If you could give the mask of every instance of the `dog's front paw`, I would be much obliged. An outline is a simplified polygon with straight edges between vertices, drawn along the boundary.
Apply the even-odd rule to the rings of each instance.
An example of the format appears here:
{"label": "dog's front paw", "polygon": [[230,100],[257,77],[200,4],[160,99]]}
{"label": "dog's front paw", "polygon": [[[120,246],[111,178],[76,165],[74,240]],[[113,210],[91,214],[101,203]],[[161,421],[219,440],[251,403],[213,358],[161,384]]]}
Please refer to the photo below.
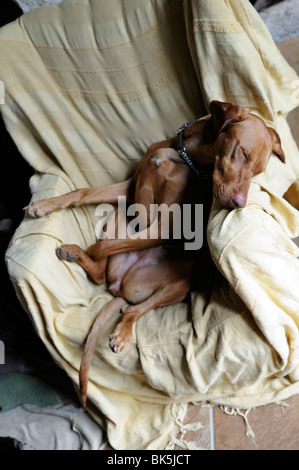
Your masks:
{"label": "dog's front paw", "polygon": [[55,204],[54,202],[54,198],[52,199],[45,199],[37,201],[34,202],[23,208],[31,217],[36,218],[44,217],[45,215],[49,215],[56,210],[60,209],[59,205]]}
{"label": "dog's front paw", "polygon": [[79,259],[79,257],[81,252],[81,248],[76,245],[62,245],[56,249],[56,254],[59,259],[65,261],[73,262]]}

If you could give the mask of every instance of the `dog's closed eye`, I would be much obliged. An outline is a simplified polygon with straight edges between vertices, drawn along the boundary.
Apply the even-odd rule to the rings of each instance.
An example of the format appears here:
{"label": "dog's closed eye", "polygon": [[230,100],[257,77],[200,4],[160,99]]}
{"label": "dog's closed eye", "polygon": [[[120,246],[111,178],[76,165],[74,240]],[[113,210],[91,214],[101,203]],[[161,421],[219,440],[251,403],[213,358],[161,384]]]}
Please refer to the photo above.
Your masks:
{"label": "dog's closed eye", "polygon": [[249,156],[247,152],[246,152],[244,148],[241,147],[242,152],[244,157],[245,162],[248,162],[250,157]]}

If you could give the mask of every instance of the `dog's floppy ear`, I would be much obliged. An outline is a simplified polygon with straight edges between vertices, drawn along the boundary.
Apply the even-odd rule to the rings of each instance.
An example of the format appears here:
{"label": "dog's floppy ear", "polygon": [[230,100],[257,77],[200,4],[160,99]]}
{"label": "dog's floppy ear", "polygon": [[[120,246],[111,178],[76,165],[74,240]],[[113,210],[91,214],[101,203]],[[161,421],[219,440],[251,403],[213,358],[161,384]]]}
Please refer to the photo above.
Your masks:
{"label": "dog's floppy ear", "polygon": [[220,133],[224,130],[226,126],[230,124],[239,122],[245,119],[248,115],[247,111],[238,105],[231,103],[222,102],[214,100],[210,104],[211,120],[207,123],[204,134],[204,143],[210,143],[217,139]]}
{"label": "dog's floppy ear", "polygon": [[281,141],[279,136],[277,132],[273,128],[267,127],[268,130],[271,137],[272,143],[272,150],[280,159],[284,164],[286,161],[284,152],[281,146]]}

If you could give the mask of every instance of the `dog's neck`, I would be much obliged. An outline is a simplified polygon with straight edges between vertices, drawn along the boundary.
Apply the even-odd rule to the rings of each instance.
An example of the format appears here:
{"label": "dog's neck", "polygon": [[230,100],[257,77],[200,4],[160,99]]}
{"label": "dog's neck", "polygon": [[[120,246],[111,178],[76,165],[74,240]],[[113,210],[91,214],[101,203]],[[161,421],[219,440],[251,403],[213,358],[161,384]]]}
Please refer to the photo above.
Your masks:
{"label": "dog's neck", "polygon": [[191,124],[195,121],[191,121],[184,124],[183,124],[177,132],[177,150],[179,155],[191,169],[193,171],[197,174],[198,177],[200,177],[200,169],[191,159],[188,155],[186,148],[184,144],[184,138],[183,134],[190,124]]}
{"label": "dog's neck", "polygon": [[179,129],[177,133],[176,148],[179,154],[185,161],[195,172],[200,171],[200,166],[207,165],[214,163],[214,155],[215,155],[213,143],[205,144],[204,142],[204,135],[207,124],[210,122],[211,114],[195,121],[192,121],[185,124]]}

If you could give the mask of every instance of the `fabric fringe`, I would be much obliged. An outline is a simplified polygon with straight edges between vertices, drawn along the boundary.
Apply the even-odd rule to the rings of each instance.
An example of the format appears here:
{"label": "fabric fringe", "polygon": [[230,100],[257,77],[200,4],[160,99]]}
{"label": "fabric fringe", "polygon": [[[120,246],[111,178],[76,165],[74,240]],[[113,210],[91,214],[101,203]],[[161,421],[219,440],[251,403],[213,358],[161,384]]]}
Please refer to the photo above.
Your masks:
{"label": "fabric fringe", "polygon": [[275,402],[277,405],[281,407],[282,412],[284,412],[284,408],[290,407],[289,406],[289,405],[283,401],[280,400],[280,401]]}
{"label": "fabric fringe", "polygon": [[246,409],[244,413],[239,409],[237,408],[231,408],[227,406],[221,405],[219,406],[222,412],[230,416],[239,416],[243,418],[246,430],[246,436],[251,440],[254,445],[258,448],[258,447],[254,440],[255,436],[255,435],[249,423],[247,415],[249,414],[249,413],[253,408]]}
{"label": "fabric fringe", "polygon": [[200,421],[191,423],[184,424],[183,422],[187,409],[187,404],[178,404],[180,405],[173,404],[171,408],[171,412],[175,422],[179,429],[179,438],[175,437],[171,439],[165,449],[166,450],[173,450],[175,446],[179,447],[186,450],[208,450],[198,446],[196,441],[188,441],[184,439],[185,434],[189,431],[195,432],[204,428]]}

